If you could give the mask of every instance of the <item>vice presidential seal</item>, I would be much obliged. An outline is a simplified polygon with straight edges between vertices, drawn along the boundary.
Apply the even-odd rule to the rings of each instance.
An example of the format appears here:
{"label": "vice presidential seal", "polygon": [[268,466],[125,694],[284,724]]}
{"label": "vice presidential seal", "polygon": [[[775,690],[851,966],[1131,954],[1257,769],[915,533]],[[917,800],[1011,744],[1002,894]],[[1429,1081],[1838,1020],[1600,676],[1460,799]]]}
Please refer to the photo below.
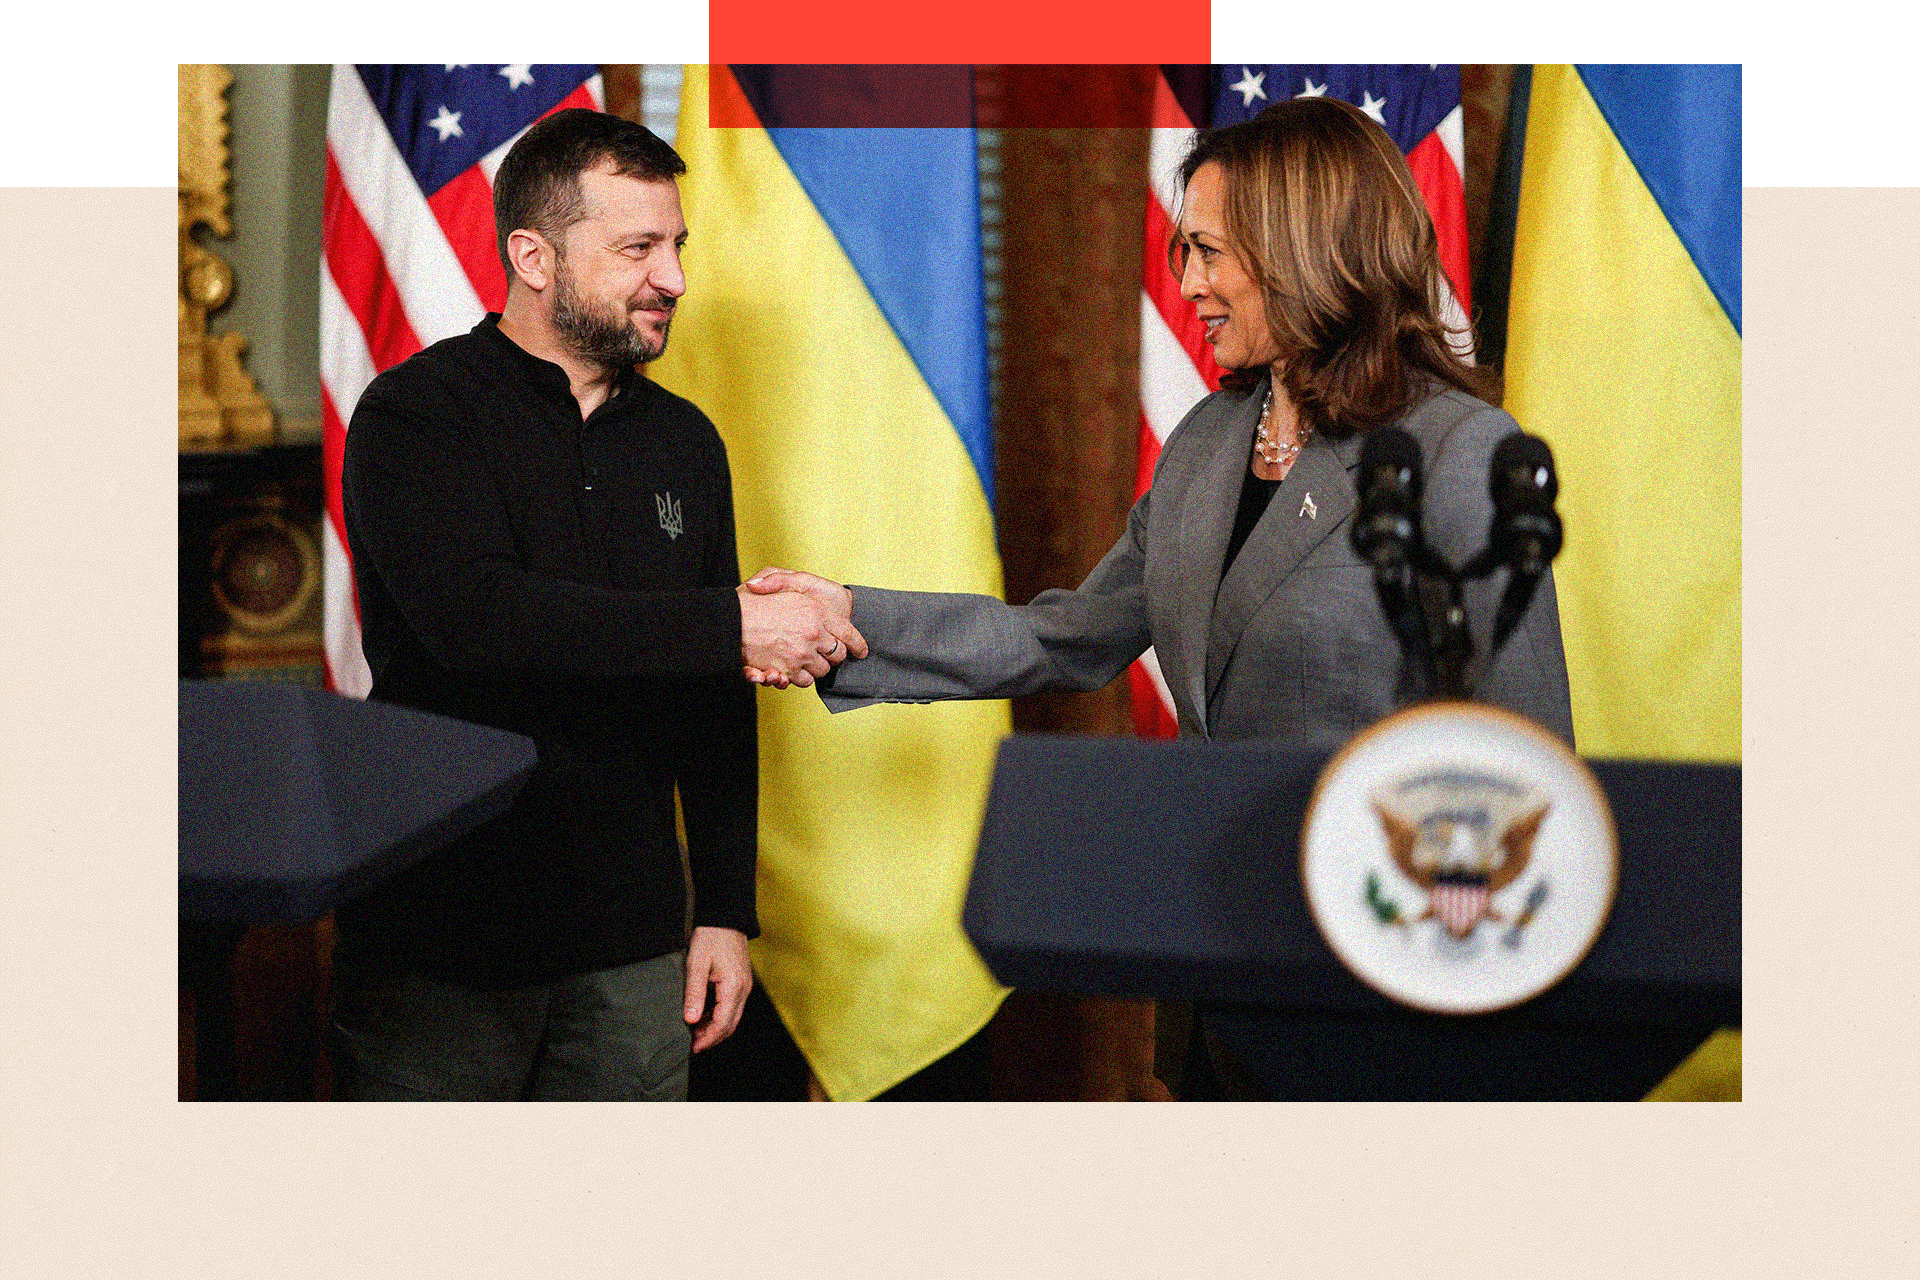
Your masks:
{"label": "vice presidential seal", "polygon": [[1523,718],[1481,704],[1433,703],[1400,712],[1356,737],[1324,770],[1302,829],[1302,874],[1307,900],[1322,934],[1338,958],[1367,984],[1412,1007],[1447,1013],[1485,1012],[1529,999],[1559,981],[1585,956],[1606,920],[1617,879],[1617,841],[1605,797],[1585,766],[1554,736]]}

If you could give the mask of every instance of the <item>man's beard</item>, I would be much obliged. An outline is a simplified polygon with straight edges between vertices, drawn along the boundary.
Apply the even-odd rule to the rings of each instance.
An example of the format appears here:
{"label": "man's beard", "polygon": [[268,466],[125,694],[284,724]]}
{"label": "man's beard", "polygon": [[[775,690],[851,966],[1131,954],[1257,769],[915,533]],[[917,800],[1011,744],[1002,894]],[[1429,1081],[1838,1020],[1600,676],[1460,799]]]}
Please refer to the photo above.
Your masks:
{"label": "man's beard", "polygon": [[[668,334],[663,329],[657,341],[633,325],[624,312],[607,313],[585,305],[575,289],[570,274],[563,265],[556,269],[551,321],[556,332],[576,355],[612,370],[656,360],[664,351]],[[663,310],[671,314],[677,299],[663,295],[641,300],[644,307]]]}

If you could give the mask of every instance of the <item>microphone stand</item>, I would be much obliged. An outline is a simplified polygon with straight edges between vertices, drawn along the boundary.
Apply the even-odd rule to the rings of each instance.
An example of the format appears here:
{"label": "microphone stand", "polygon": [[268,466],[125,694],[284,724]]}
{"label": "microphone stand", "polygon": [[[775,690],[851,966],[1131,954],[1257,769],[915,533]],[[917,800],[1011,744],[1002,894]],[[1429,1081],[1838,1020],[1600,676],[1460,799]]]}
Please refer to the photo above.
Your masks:
{"label": "microphone stand", "polygon": [[[1408,557],[1393,567],[1401,572],[1393,576],[1412,588],[1399,598],[1412,598],[1411,619],[1398,617],[1390,598],[1394,596],[1377,565],[1376,586],[1390,625],[1402,646],[1404,666],[1420,674],[1417,682],[1403,678],[1398,692],[1403,703],[1437,700],[1472,701],[1485,663],[1476,663],[1476,648],[1464,599],[1464,588],[1467,583],[1489,576],[1504,563],[1491,542],[1458,570],[1420,538],[1409,547]],[[1494,637],[1487,663],[1507,637],[1501,633]]]}
{"label": "microphone stand", "polygon": [[1473,697],[1475,681],[1470,666],[1475,650],[1463,597],[1463,577],[1441,557],[1422,545],[1419,581],[1421,603],[1428,618],[1428,633],[1439,636],[1429,660],[1436,674],[1432,698],[1466,701]]}
{"label": "microphone stand", "polygon": [[[1517,627],[1536,584],[1561,547],[1561,523],[1552,506],[1558,487],[1550,450],[1541,439],[1515,431],[1496,445],[1490,465],[1489,492],[1496,513],[1485,546],[1458,569],[1427,545],[1420,525],[1421,455],[1413,439],[1397,428],[1389,427],[1368,438],[1361,455],[1361,499],[1350,535],[1355,551],[1372,566],[1376,592],[1387,621],[1402,649],[1402,674],[1396,694],[1402,704],[1433,699],[1472,700],[1479,677]],[[1464,584],[1487,577],[1504,564],[1511,574],[1495,618],[1485,661],[1478,664],[1464,600]]]}

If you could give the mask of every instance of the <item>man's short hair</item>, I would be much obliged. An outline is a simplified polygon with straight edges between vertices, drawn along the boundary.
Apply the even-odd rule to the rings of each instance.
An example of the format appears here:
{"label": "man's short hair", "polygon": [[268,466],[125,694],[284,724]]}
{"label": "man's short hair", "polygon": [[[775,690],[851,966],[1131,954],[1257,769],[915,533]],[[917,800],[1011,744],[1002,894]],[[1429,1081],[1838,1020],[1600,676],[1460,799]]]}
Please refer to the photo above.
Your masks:
{"label": "man's short hair", "polygon": [[668,180],[686,172],[686,165],[673,148],[644,126],[604,112],[575,108],[554,113],[533,125],[510,150],[495,174],[493,191],[498,252],[509,282],[515,277],[508,255],[508,238],[515,229],[536,231],[559,250],[563,231],[586,215],[579,177],[586,172],[610,167],[616,175],[650,181]]}

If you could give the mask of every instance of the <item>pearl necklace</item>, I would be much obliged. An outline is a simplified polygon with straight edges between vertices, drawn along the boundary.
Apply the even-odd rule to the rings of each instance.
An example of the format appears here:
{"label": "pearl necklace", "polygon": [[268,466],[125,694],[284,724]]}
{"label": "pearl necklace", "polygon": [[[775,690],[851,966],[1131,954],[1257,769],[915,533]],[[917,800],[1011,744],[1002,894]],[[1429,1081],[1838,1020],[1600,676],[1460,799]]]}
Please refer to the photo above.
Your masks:
{"label": "pearl necklace", "polygon": [[1269,425],[1272,401],[1272,388],[1270,383],[1267,391],[1256,433],[1256,448],[1262,458],[1269,466],[1290,465],[1311,435],[1311,428],[1298,429],[1294,441],[1284,445],[1271,435]]}

